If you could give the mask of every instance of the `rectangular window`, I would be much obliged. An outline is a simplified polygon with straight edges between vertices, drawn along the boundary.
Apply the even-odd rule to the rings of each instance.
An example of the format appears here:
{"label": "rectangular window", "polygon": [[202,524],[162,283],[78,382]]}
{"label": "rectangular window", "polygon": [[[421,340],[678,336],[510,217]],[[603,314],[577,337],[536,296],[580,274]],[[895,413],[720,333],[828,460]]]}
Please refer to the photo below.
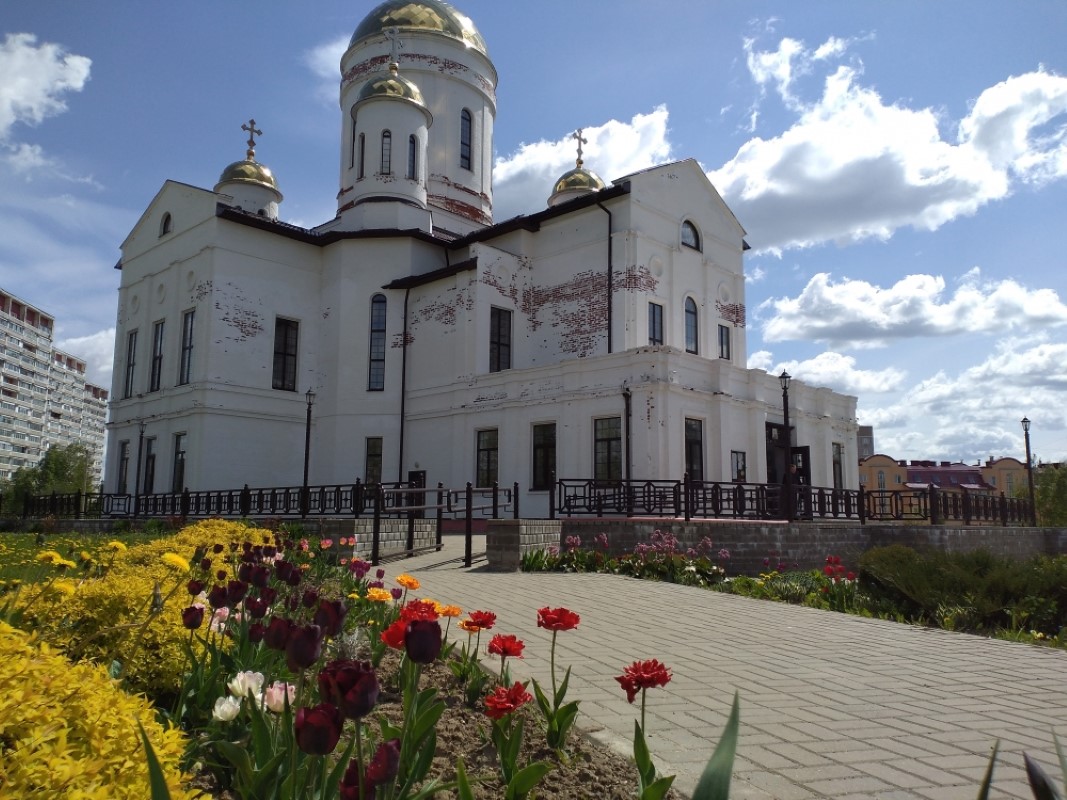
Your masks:
{"label": "rectangular window", "polygon": [[552,490],[556,480],[556,423],[545,423],[533,425],[532,446],[532,454],[533,460],[531,489],[536,491],[541,490]]}
{"label": "rectangular window", "polygon": [[185,487],[185,443],[186,433],[178,433],[174,435],[174,450],[172,470],[172,486],[171,491],[174,493],[181,493]]}
{"label": "rectangular window", "polygon": [[746,466],[746,453],[743,451],[737,451],[735,450],[731,452],[731,480],[738,482],[745,482],[747,479]]}
{"label": "rectangular window", "polygon": [[368,391],[383,391],[385,387],[386,327],[387,320],[386,315],[387,302],[384,295],[378,294],[372,298],[371,304],[369,350]]}
{"label": "rectangular window", "polygon": [[648,308],[648,318],[649,340],[649,345],[663,345],[663,306],[650,302]]}
{"label": "rectangular window", "polygon": [[155,438],[148,438],[144,440],[145,451],[144,456],[144,479],[141,494],[145,495],[150,494],[154,491],[155,465],[156,456],[154,447],[155,443]]}
{"label": "rectangular window", "polygon": [[833,482],[834,488],[838,489],[843,488],[843,476],[844,448],[842,443],[836,442],[832,442],[832,460]]}
{"label": "rectangular window", "polygon": [[594,419],[594,479],[600,481],[615,481],[622,479],[622,431],[621,417]]}
{"label": "rectangular window", "polygon": [[296,375],[299,322],[276,317],[274,347],[272,388],[290,391],[296,391]]}
{"label": "rectangular window", "polygon": [[193,347],[193,337],[195,314],[195,309],[184,312],[182,320],[182,334],[178,385],[184,385],[189,383],[191,378],[191,371]]}
{"label": "rectangular window", "polygon": [[377,484],[381,482],[382,474],[383,442],[383,437],[367,437],[365,449],[365,465],[364,482],[367,484]]}
{"label": "rectangular window", "polygon": [[477,431],[477,470],[476,479],[478,487],[488,487],[498,480],[498,433],[496,429]]}
{"label": "rectangular window", "polygon": [[729,360],[731,357],[730,330],[729,326],[719,325],[718,330],[719,358]]}
{"label": "rectangular window", "polygon": [[120,441],[119,447],[118,466],[118,479],[116,489],[116,494],[126,494],[128,485],[128,474],[130,455],[130,441]]}
{"label": "rectangular window", "polygon": [[152,392],[160,390],[163,356],[164,328],[164,321],[154,323],[153,330],[151,365],[149,391]]}
{"label": "rectangular window", "polygon": [[512,311],[493,307],[491,311],[490,330],[490,357],[489,372],[497,372],[511,368],[511,335]]}
{"label": "rectangular window", "polygon": [[686,418],[684,425],[685,470],[691,481],[704,481],[703,460],[703,425],[701,420]]}
{"label": "rectangular window", "polygon": [[382,136],[381,153],[381,164],[380,175],[391,175],[391,150],[392,146],[391,137],[391,132],[387,130],[383,132]]}
{"label": "rectangular window", "polygon": [[124,398],[129,398],[134,396],[134,387],[136,358],[137,338],[137,329],[129,332],[127,337],[126,360],[124,387]]}

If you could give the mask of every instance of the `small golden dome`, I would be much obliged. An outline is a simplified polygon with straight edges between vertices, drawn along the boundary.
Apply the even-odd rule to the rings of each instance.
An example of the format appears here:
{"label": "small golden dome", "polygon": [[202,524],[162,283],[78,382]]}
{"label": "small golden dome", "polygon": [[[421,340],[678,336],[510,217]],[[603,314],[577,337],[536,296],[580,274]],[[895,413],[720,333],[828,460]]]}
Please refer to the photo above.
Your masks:
{"label": "small golden dome", "polygon": [[488,58],[488,52],[484,39],[469,18],[442,0],[387,0],[372,10],[357,27],[349,43],[349,47],[368,37],[382,35],[390,28],[395,27],[402,32],[406,30],[432,31],[446,35],[458,40]]}
{"label": "small golden dome", "polygon": [[229,182],[249,183],[263,186],[278,192],[275,179],[270,169],[263,165],[251,159],[245,159],[231,164],[225,168],[219,178],[218,185]]}
{"label": "small golden dome", "polygon": [[358,104],[373,98],[390,98],[402,100],[413,103],[429,113],[426,104],[420,90],[414,83],[399,75],[392,65],[389,74],[370,78],[360,89],[356,102]]}
{"label": "small golden dome", "polygon": [[569,191],[598,191],[605,188],[605,184],[601,178],[594,173],[582,167],[578,167],[565,173],[556,182],[553,189],[553,194]]}

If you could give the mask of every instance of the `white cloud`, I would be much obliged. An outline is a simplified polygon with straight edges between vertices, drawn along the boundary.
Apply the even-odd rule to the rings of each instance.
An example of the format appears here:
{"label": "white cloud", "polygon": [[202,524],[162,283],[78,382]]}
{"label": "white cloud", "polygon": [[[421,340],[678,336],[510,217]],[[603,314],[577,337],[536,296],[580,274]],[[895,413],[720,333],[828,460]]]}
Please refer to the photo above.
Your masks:
{"label": "white cloud", "polygon": [[111,389],[111,379],[113,368],[115,328],[113,327],[89,335],[57,340],[55,346],[59,349],[85,360],[87,368],[87,378],[90,382],[107,389]]}
{"label": "white cloud", "polygon": [[821,96],[810,102],[798,94],[797,78],[845,53],[851,42],[831,39],[814,50],[786,37],[774,51],[756,51],[753,39],[745,42],[750,74],[762,93],[770,85],[798,119],[790,128],[771,138],[752,137],[722,168],[708,174],[748,230],[748,240],[755,249],[773,252],[830,242],[849,243],[871,238],[888,239],[901,226],[931,231],[1010,193],[1014,181],[1041,182],[1067,176],[1067,78],[1041,70],[1006,80],[984,91],[959,125],[958,142],[945,141],[939,129],[939,114],[930,108],[916,109],[885,103],[876,90],[861,85],[859,65],[838,66],[824,79]]}
{"label": "white cloud", "polygon": [[773,310],[773,315],[763,323],[763,338],[768,341],[803,339],[827,342],[840,346],[884,344],[893,339],[962,334],[1003,332],[1038,326],[1058,326],[1067,324],[1067,307],[1053,289],[1029,289],[1012,280],[982,281],[979,270],[973,269],[963,276],[953,294],[945,297],[945,278],[929,275],[908,275],[886,289],[864,281],[846,278],[836,282],[826,273],[815,274],[796,298],[771,298],[759,306],[760,311]]}
{"label": "white cloud", "polygon": [[348,47],[351,35],[345,34],[334,39],[316,46],[304,54],[304,61],[314,74],[322,80],[316,91],[316,95],[332,105],[336,105],[338,88],[340,77],[340,61]]}
{"label": "white cloud", "polygon": [[785,370],[794,378],[812,386],[824,386],[846,394],[874,393],[891,392],[900,388],[906,376],[903,370],[891,367],[881,370],[871,370],[857,369],[855,358],[831,351],[823,352],[811,359],[775,362],[771,353],[767,351],[758,351],[749,356],[747,367],[757,369],[762,369],[775,376]]}
{"label": "white cloud", "polygon": [[[566,132],[557,140],[524,144],[510,156],[498,158],[494,166],[494,219],[502,221],[518,214],[535,212],[545,208],[553,184],[565,172],[575,166],[576,144],[571,132]],[[664,105],[647,114],[637,114],[628,122],[610,121],[599,126],[583,129],[583,137],[589,141],[583,147],[584,166],[610,184],[611,180],[671,159],[671,149],[667,137],[668,111]]]}
{"label": "white cloud", "polygon": [[45,167],[53,167],[55,162],[44,156],[42,148],[38,145],[33,145],[22,143],[15,145],[7,144],[3,146],[8,152],[5,159],[16,175],[26,175]]}
{"label": "white cloud", "polygon": [[5,76],[0,83],[0,141],[8,139],[14,124],[38,125],[46,118],[64,112],[67,107],[62,95],[70,91],[81,91],[89,77],[91,60],[86,57],[67,53],[60,45],[49,43],[38,45],[35,35],[25,33],[7,34],[0,46],[0,75]]}
{"label": "white cloud", "polygon": [[954,375],[942,370],[906,390],[890,404],[867,408],[868,398],[860,399],[859,423],[874,425],[877,450],[901,458],[922,458],[973,461],[999,455],[1023,456],[1023,437],[1019,421],[1024,416],[1031,418],[1036,455],[1047,460],[1067,459],[1067,427],[1061,411],[1067,403],[1067,342],[1037,338],[1020,341],[1005,341],[985,360]]}

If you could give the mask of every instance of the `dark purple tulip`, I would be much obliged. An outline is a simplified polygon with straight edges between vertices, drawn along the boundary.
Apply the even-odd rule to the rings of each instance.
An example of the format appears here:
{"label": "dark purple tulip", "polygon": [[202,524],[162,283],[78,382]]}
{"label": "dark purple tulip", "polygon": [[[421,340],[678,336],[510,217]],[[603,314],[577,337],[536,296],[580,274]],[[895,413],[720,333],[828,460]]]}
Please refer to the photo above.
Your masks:
{"label": "dark purple tulip", "polygon": [[199,566],[201,570],[206,573],[211,569],[212,564],[212,560],[209,558],[204,558],[200,560]]}
{"label": "dark purple tulip", "polygon": [[248,562],[244,562],[240,564],[237,573],[238,579],[245,582],[250,582],[253,566],[254,565]]}
{"label": "dark purple tulip", "polygon": [[319,596],[317,591],[313,589],[307,589],[303,594],[301,601],[304,607],[310,609],[318,603]]}
{"label": "dark purple tulip", "polygon": [[384,588],[384,583],[380,580],[376,580],[368,583],[368,588],[376,588],[380,589]]}
{"label": "dark purple tulip", "polygon": [[298,709],[295,719],[295,729],[297,744],[303,752],[312,755],[327,755],[335,749],[340,737],[344,721],[343,717],[337,708],[328,703],[323,703],[315,707]]}
{"label": "dark purple tulip", "polygon": [[269,559],[273,558],[277,553],[277,549],[275,545],[271,544],[264,544],[262,551],[263,557]]}
{"label": "dark purple tulip", "polygon": [[229,607],[229,603],[228,599],[227,588],[221,584],[215,584],[208,593],[208,600],[213,608]]}
{"label": "dark purple tulip", "polygon": [[283,539],[283,548],[286,550],[290,550],[294,549],[295,545],[295,541],[291,539]]}
{"label": "dark purple tulip", "polygon": [[182,610],[182,622],[184,627],[190,630],[195,630],[200,628],[202,624],[204,616],[204,609],[202,606],[194,605]]}
{"label": "dark purple tulip", "polygon": [[253,546],[251,542],[246,540],[242,544],[242,551],[245,553],[251,552]]}
{"label": "dark purple tulip", "polygon": [[292,628],[292,623],[287,619],[283,617],[275,617],[271,619],[264,636],[264,640],[267,646],[271,649],[279,651],[285,651]]}
{"label": "dark purple tulip", "polygon": [[309,625],[291,630],[286,646],[286,659],[289,670],[294,673],[298,672],[313,665],[321,655],[323,640],[323,633],[320,627],[316,625]]}
{"label": "dark purple tulip", "polygon": [[339,600],[321,600],[313,618],[313,622],[323,628],[326,635],[336,637],[341,633],[348,610],[343,601]]}
{"label": "dark purple tulip", "polygon": [[248,591],[248,584],[240,580],[233,580],[228,583],[227,588],[227,596],[231,604],[235,605],[244,599]]}
{"label": "dark purple tulip", "polygon": [[290,595],[286,600],[286,608],[291,612],[296,612],[300,605],[298,597],[294,595]]}
{"label": "dark purple tulip", "polygon": [[318,679],[320,694],[323,699],[337,706],[346,718],[355,720],[365,717],[375,707],[379,693],[379,683],[370,662],[339,660],[327,664],[319,674]]}
{"label": "dark purple tulip", "polygon": [[273,604],[277,598],[278,594],[277,590],[274,587],[266,586],[259,589],[259,597],[265,601],[269,605]]}
{"label": "dark purple tulip", "polygon": [[366,778],[375,786],[387,783],[395,778],[399,772],[400,750],[400,739],[391,739],[379,745],[366,769]]}
{"label": "dark purple tulip", "polygon": [[403,596],[404,591],[399,587],[394,587],[390,590],[393,600],[400,600]]}
{"label": "dark purple tulip", "polygon": [[269,604],[261,598],[248,598],[245,602],[245,607],[252,619],[262,619],[265,615]]}
{"label": "dark purple tulip", "polygon": [[370,563],[361,559],[354,559],[349,562],[349,568],[353,575],[357,580],[361,580],[368,574],[370,567]]}
{"label": "dark purple tulip", "polygon": [[247,634],[249,641],[254,644],[261,642],[265,638],[266,628],[261,622],[255,622],[249,626]]}
{"label": "dark purple tulip", "polygon": [[442,632],[438,620],[414,620],[408,623],[405,633],[405,648],[408,656],[412,661],[422,664],[431,664],[438,656],[442,647]]}
{"label": "dark purple tulip", "polygon": [[383,580],[386,573],[384,569],[377,569],[375,574],[377,580]]}
{"label": "dark purple tulip", "polygon": [[260,564],[255,566],[251,569],[249,579],[252,584],[258,588],[266,587],[269,583],[271,572],[270,568],[264,565]]}
{"label": "dark purple tulip", "polygon": [[287,581],[294,569],[294,565],[290,562],[285,560],[280,560],[275,563],[274,567],[276,575],[280,581]]}
{"label": "dark purple tulip", "polygon": [[187,590],[190,595],[194,597],[198,595],[204,590],[205,586],[203,581],[192,579],[187,583]]}

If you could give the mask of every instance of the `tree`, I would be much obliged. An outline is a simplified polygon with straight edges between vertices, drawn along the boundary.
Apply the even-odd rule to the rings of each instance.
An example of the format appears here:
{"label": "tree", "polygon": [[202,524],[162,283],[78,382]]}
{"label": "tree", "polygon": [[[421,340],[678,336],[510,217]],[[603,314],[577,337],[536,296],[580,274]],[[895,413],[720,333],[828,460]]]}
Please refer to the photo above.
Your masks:
{"label": "tree", "polygon": [[1039,525],[1051,527],[1067,527],[1067,466],[1058,464],[1048,464],[1035,469],[1034,483],[1036,511]]}
{"label": "tree", "polygon": [[62,494],[91,490],[92,466],[92,457],[87,447],[79,442],[67,445],[50,447],[36,467],[21,467],[12,476],[9,483],[4,489],[4,508],[21,510],[25,497],[55,493]]}

